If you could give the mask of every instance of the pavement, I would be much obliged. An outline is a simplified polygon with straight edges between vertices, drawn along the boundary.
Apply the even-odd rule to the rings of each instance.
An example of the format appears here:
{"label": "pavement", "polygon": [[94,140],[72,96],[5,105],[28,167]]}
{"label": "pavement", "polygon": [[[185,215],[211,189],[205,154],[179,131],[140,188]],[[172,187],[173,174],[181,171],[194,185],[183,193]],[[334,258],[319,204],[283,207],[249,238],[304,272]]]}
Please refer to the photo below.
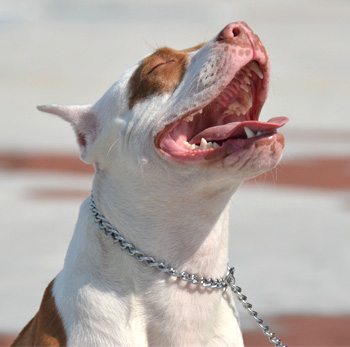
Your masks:
{"label": "pavement", "polygon": [[[61,269],[77,216],[80,203],[89,194],[94,170],[78,160],[77,146],[72,129],[58,118],[40,113],[35,109],[35,105],[48,103],[81,104],[95,102],[125,69],[155,48],[166,44],[177,49],[189,47],[212,37],[231,21],[244,20],[255,30],[267,48],[271,58],[272,74],[270,93],[260,119],[287,115],[291,120],[282,130],[286,140],[285,154],[280,166],[271,173],[244,184],[233,197],[230,209],[230,259],[236,270],[237,283],[257,310],[289,346],[350,346],[350,300],[346,299],[350,289],[350,234],[350,118],[348,107],[350,71],[348,67],[350,48],[346,44],[350,30],[350,2],[338,0],[330,2],[315,0],[303,1],[183,1],[172,2],[148,1],[100,1],[18,0],[14,2],[0,0],[0,90],[1,112],[0,143],[1,221],[0,244],[0,345],[8,345],[13,337],[37,311],[44,288]],[[266,339],[253,325],[251,318],[243,310],[240,315],[247,345],[263,345]]]}

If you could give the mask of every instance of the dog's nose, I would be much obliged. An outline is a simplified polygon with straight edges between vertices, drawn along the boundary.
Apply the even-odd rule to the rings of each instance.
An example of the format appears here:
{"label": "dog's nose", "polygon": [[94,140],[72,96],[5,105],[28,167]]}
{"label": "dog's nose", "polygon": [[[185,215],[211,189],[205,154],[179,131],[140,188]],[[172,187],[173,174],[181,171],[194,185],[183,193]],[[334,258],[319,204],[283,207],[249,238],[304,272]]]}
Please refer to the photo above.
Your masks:
{"label": "dog's nose", "polygon": [[231,23],[225,26],[219,34],[218,33],[217,41],[221,41],[226,39],[235,38],[241,35],[244,31],[242,27],[242,23],[238,22],[234,22],[236,23]]}
{"label": "dog's nose", "polygon": [[245,22],[236,22],[226,25],[218,35],[216,40],[220,42],[221,41],[227,41],[232,43],[236,41],[237,40],[243,40],[247,38],[248,38],[249,34],[253,34],[252,30],[249,27]]}
{"label": "dog's nose", "polygon": [[240,23],[230,23],[218,34],[217,41],[221,41],[227,39],[238,37],[241,34],[242,30]]}
{"label": "dog's nose", "polygon": [[[216,38],[216,42],[231,46],[240,49],[238,53],[242,56],[243,53],[246,56],[250,55],[249,50],[253,49],[253,59],[257,60],[261,64],[265,64],[268,60],[268,56],[265,48],[261,42],[259,38],[245,22],[240,21],[228,24],[223,28]],[[245,52],[242,51],[245,50]]]}

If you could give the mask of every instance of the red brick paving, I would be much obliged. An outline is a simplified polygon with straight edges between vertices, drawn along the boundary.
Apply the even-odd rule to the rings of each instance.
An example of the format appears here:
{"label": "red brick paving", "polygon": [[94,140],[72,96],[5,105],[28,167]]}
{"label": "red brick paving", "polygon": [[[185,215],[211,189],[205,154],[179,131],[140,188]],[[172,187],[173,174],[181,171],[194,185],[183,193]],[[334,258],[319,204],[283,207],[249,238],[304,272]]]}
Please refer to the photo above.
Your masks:
{"label": "red brick paving", "polygon": [[[276,327],[275,332],[278,338],[282,339],[282,342],[290,347],[295,346],[350,346],[350,316],[286,316],[267,320],[272,323],[271,324],[272,329]],[[260,332],[255,330],[244,334],[244,338],[246,346],[271,346],[267,338]]]}
{"label": "red brick paving", "polygon": [[2,347],[6,347],[10,346],[13,341],[14,341],[15,337],[15,336],[12,335],[0,334],[0,346]]}
{"label": "red brick paving", "polygon": [[64,173],[83,173],[90,174],[94,173],[94,169],[92,165],[88,165],[83,162],[75,155],[46,154],[32,154],[10,153],[0,153],[0,169],[10,171],[30,170],[39,171],[59,172]]}
{"label": "red brick paving", "polygon": [[89,190],[71,189],[46,189],[42,188],[44,189],[37,189],[29,191],[28,195],[31,199],[48,200],[55,199],[53,200],[68,199],[78,199],[82,200],[89,196],[90,192]]}
{"label": "red brick paving", "polygon": [[274,183],[278,185],[297,186],[307,188],[313,188],[325,190],[350,189],[350,155],[349,157],[323,158],[296,159],[288,161],[283,161],[277,169],[277,178],[274,171],[267,173],[266,178],[262,177],[262,181],[270,183]]}
{"label": "red brick paving", "polygon": [[[269,323],[276,329],[277,338],[281,338],[282,342],[290,347],[297,346],[350,346],[350,316],[285,316],[272,319],[269,319]],[[245,346],[273,346],[257,327],[254,331],[245,332],[244,335]],[[10,346],[16,336],[4,335],[0,335],[0,346]]]}

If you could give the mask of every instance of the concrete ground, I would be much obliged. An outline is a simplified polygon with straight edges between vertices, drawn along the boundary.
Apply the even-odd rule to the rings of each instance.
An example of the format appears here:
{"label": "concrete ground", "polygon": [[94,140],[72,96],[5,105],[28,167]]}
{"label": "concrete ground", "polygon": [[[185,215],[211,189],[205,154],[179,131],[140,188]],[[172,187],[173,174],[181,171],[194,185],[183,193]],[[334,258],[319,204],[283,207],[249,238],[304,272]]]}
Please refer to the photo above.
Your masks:
{"label": "concrete ground", "polygon": [[[58,0],[8,1],[0,0],[0,97],[1,105],[0,150],[1,214],[0,253],[0,334],[16,334],[37,311],[44,288],[61,268],[82,199],[90,193],[92,169],[77,160],[78,154],[73,133],[67,123],[36,111],[35,105],[46,103],[81,104],[95,102],[124,70],[154,48],[167,44],[178,49],[189,47],[212,37],[231,21],[244,20],[255,30],[267,48],[271,58],[272,74],[270,94],[260,119],[281,115],[287,115],[291,120],[282,130],[286,138],[286,148],[283,162],[274,172],[243,185],[233,198],[231,206],[230,260],[236,268],[237,281],[252,304],[267,320],[288,345],[316,345],[339,346],[349,345],[350,300],[346,300],[350,287],[349,273],[350,187],[350,118],[348,107],[350,71],[348,65],[350,50],[347,44],[350,31],[350,3],[339,0],[330,2],[315,0],[303,1],[193,1],[161,2],[157,0],[119,2],[104,0],[66,1]],[[258,332],[245,312],[240,312],[247,345],[262,345],[266,339]],[[0,346],[10,343],[0,339]]]}

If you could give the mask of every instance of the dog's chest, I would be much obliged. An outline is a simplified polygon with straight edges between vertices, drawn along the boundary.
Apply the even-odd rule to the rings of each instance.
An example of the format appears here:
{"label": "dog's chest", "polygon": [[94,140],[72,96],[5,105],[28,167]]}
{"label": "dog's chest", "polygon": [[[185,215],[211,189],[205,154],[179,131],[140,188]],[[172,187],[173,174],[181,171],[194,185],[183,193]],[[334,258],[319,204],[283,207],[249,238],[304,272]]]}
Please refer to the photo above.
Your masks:
{"label": "dog's chest", "polygon": [[[234,331],[236,318],[232,310],[227,310],[227,299],[219,292],[194,291],[184,288],[179,289],[175,284],[169,286],[164,283],[159,283],[153,287],[145,288],[140,295],[131,294],[123,296],[114,294],[92,287],[86,286],[76,294],[76,305],[69,307],[71,320],[66,324],[71,327],[68,333],[68,345],[133,346],[169,346],[173,345],[180,346],[220,346],[219,341],[228,343],[240,336],[240,331]],[[218,312],[220,317],[218,322],[214,318],[213,312]],[[193,334],[194,331],[202,331],[202,335]]]}

